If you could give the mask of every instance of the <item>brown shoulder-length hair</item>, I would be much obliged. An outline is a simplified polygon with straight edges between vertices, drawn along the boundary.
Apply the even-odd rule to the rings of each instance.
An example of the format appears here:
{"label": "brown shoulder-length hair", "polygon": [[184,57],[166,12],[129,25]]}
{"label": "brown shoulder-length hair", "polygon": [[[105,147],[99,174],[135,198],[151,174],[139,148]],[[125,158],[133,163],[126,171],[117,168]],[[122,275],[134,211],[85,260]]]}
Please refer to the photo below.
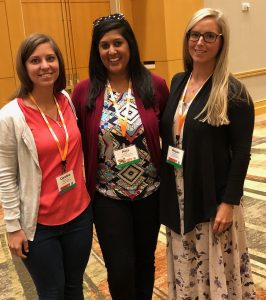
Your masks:
{"label": "brown shoulder-length hair", "polygon": [[24,97],[33,90],[33,83],[30,78],[27,71],[26,66],[26,62],[35,50],[40,44],[49,43],[56,55],[59,63],[59,75],[54,85],[54,93],[60,92],[61,90],[65,89],[66,85],[66,78],[64,62],[62,54],[59,48],[53,38],[48,35],[40,33],[34,33],[27,37],[21,44],[17,54],[16,63],[16,69],[18,77],[20,81],[20,86],[15,93],[15,97]]}

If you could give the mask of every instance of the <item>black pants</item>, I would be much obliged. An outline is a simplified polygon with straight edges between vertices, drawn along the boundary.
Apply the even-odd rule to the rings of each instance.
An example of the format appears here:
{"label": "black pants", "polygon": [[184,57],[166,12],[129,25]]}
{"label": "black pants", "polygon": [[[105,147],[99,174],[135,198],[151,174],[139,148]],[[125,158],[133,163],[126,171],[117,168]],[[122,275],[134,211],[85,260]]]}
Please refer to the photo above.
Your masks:
{"label": "black pants", "polygon": [[108,198],[96,192],[93,204],[94,221],[99,241],[107,270],[109,289],[113,300],[150,300],[152,296],[154,282],[155,262],[154,252],[155,252],[160,224],[159,223],[159,193],[158,191],[147,197],[134,202],[116,200]]}
{"label": "black pants", "polygon": [[37,292],[40,300],[80,300],[84,299],[83,292],[83,274],[87,265],[92,243],[92,210],[89,206],[83,213],[73,220],[63,225],[53,226],[49,226],[38,224],[33,242],[29,241],[29,253],[27,254],[27,259],[23,260],[36,286]]}

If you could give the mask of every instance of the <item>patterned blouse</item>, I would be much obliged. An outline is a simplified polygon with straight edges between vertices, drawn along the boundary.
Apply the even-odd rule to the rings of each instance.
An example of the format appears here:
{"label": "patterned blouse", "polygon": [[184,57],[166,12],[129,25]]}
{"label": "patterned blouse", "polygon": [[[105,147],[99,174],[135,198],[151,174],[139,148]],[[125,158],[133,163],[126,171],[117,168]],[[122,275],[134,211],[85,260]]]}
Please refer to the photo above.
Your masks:
{"label": "patterned blouse", "polygon": [[[110,93],[106,87],[104,98],[104,104],[99,131],[98,160],[97,180],[96,189],[97,191],[107,197],[119,200],[137,200],[149,196],[159,188],[159,180],[156,168],[152,162],[144,133],[144,128],[141,121],[135,101],[134,95],[132,93],[129,104],[128,117],[125,137],[122,136],[117,112],[119,113],[122,120],[124,120],[127,109],[127,102],[128,92],[122,93],[112,92],[117,104],[117,111],[112,101]],[[114,151],[130,146],[135,145],[137,149],[140,161],[134,164],[126,166],[122,168],[118,168],[114,157]]]}

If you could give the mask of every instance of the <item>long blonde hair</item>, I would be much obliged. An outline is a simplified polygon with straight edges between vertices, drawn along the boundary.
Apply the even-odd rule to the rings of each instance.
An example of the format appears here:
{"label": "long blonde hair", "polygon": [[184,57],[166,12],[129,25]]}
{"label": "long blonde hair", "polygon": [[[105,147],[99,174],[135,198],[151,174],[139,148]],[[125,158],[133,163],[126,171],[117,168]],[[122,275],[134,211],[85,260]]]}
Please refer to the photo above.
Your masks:
{"label": "long blonde hair", "polygon": [[213,73],[212,80],[212,86],[210,94],[207,102],[204,108],[196,118],[199,118],[201,122],[206,122],[211,125],[215,126],[219,126],[229,124],[229,121],[227,113],[228,101],[228,80],[229,76],[228,65],[229,39],[229,27],[225,18],[223,14],[220,10],[209,8],[203,8],[195,13],[188,24],[186,29],[186,33],[184,37],[183,44],[183,52],[184,70],[192,72],[193,68],[193,62],[188,49],[188,32],[194,27],[196,23],[203,19],[207,17],[211,17],[215,19],[221,31],[222,35],[222,43],[221,48],[217,55],[216,65]]}

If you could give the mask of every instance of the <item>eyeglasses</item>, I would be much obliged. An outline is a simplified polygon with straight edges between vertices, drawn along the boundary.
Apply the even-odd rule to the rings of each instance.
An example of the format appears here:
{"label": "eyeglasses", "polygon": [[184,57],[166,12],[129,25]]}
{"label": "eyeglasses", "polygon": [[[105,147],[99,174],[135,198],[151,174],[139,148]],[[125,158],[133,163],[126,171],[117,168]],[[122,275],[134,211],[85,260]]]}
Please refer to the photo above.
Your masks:
{"label": "eyeglasses", "polygon": [[202,34],[200,32],[194,31],[189,31],[187,34],[189,40],[195,42],[199,40],[201,36],[202,36],[205,42],[210,43],[214,43],[216,40],[218,36],[222,36],[222,34],[217,34],[214,32],[206,32]]}
{"label": "eyeglasses", "polygon": [[119,13],[114,13],[116,14],[113,14],[106,16],[101,17],[97,19],[93,22],[93,26],[94,28],[96,27],[103,22],[116,21],[125,20],[125,16],[123,14]]}

